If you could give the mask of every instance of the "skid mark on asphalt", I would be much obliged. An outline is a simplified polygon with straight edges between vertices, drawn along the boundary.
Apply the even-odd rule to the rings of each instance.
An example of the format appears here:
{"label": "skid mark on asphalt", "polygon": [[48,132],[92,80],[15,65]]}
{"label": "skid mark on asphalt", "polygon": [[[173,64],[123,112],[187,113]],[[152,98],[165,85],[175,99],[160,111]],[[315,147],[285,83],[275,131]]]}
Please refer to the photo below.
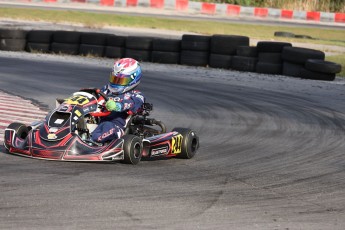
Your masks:
{"label": "skid mark on asphalt", "polygon": [[31,100],[24,99],[18,96],[14,96],[4,92],[0,91],[0,144],[3,145],[4,136],[4,132],[6,128],[10,123],[15,122],[19,122],[28,125],[35,121],[42,120],[46,116],[47,112],[41,109],[37,106],[33,104]]}

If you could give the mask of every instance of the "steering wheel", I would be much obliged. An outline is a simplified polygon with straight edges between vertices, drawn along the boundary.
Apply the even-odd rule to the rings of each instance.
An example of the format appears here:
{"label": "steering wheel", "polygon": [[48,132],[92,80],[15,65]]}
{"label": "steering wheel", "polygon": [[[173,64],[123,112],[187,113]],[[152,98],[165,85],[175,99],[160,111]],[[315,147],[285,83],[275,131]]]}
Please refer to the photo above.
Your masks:
{"label": "steering wheel", "polygon": [[[85,89],[91,91],[97,95],[97,100],[101,100],[103,98],[105,101],[106,103],[109,99],[108,96],[105,94],[99,89],[95,89],[97,88],[93,89]],[[93,112],[89,114],[93,116],[96,117],[102,117],[110,115],[111,113],[110,111],[106,110],[105,105],[103,111],[99,112]]]}

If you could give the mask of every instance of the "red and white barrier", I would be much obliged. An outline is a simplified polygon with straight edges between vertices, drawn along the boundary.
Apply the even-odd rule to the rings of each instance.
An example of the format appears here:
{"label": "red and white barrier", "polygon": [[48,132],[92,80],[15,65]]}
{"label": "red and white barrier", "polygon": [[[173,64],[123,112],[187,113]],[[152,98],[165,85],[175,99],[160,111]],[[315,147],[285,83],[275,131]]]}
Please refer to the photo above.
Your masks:
{"label": "red and white barrier", "polygon": [[187,0],[14,0],[17,2],[33,2],[56,3],[62,3],[66,4],[70,3],[74,3],[97,4],[101,6],[118,7],[147,7],[159,9],[165,9],[172,10],[209,15],[216,15],[234,17],[252,17],[272,19],[291,20],[300,20],[318,22],[345,23],[345,13],[332,13],[308,11],[298,11],[283,9],[262,8],[256,7],[245,7],[236,5],[226,4],[211,3],[195,2]]}

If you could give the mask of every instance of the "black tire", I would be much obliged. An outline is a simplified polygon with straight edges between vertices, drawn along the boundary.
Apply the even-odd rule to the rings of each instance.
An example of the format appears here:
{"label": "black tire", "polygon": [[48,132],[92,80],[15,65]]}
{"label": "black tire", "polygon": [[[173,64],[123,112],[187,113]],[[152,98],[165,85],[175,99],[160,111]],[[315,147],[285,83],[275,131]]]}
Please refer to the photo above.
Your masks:
{"label": "black tire", "polygon": [[26,39],[27,31],[23,30],[11,29],[0,29],[0,39]]}
{"label": "black tire", "polygon": [[156,51],[152,51],[152,62],[155,63],[173,64],[179,64],[180,60],[180,53],[178,52],[172,52]]}
{"label": "black tire", "polygon": [[28,32],[27,37],[27,42],[34,43],[51,43],[52,41],[53,31],[39,30],[32,30]]}
{"label": "black tire", "polygon": [[[17,136],[23,139],[25,139],[27,136],[29,131],[27,126],[25,124],[17,122],[13,122],[15,123],[11,123],[7,128],[8,129],[12,129],[16,132]],[[4,141],[4,148],[5,146],[6,150],[9,150],[9,146],[7,145],[5,140],[10,139],[10,137],[7,137],[7,132],[5,132]]]}
{"label": "black tire", "polygon": [[26,43],[26,39],[0,39],[0,50],[11,51],[21,51],[25,50]]}
{"label": "black tire", "polygon": [[329,81],[333,81],[335,78],[335,73],[325,73],[313,71],[308,70],[304,68],[301,68],[300,75],[301,78],[306,79],[316,80]]}
{"label": "black tire", "polygon": [[126,43],[127,36],[119,36],[111,34],[109,34],[106,39],[106,46],[121,47],[125,47],[125,43]]}
{"label": "black tire", "polygon": [[180,148],[181,148],[181,152],[176,155],[178,158],[189,159],[193,158],[197,152],[197,151],[199,147],[199,138],[196,133],[196,132],[190,129],[186,128],[175,128],[171,131],[175,131],[182,135],[182,142]]}
{"label": "black tire", "polygon": [[181,50],[198,51],[209,51],[211,37],[210,36],[198,35],[192,35],[186,34],[182,36],[181,45]]}
{"label": "black tire", "polygon": [[86,56],[90,55],[92,56],[103,57],[104,51],[104,46],[96,45],[84,44],[80,44],[79,50],[79,54],[82,55]]}
{"label": "black tire", "polygon": [[81,32],[73,31],[55,31],[53,34],[52,42],[56,43],[73,44],[79,44],[80,42]]}
{"label": "black tire", "polygon": [[295,36],[295,34],[290,32],[278,31],[274,33],[274,36],[281,37],[285,37],[294,38]]}
{"label": "black tire", "polygon": [[295,35],[295,38],[304,39],[314,39],[310,36],[306,35]]}
{"label": "black tire", "polygon": [[236,56],[251,57],[256,57],[258,56],[257,47],[255,46],[238,46],[236,49]]}
{"label": "black tire", "polygon": [[95,33],[85,32],[87,33],[82,33],[80,39],[80,43],[83,44],[94,45],[101,46],[105,46],[107,40],[108,34],[102,33]]}
{"label": "black tire", "polygon": [[79,51],[79,44],[75,44],[57,43],[53,42],[52,44],[51,42],[51,51],[54,53],[59,54],[59,53],[63,54],[74,55],[78,55]]}
{"label": "black tire", "polygon": [[304,65],[307,60],[310,59],[315,59],[324,60],[325,56],[325,53],[321,51],[307,48],[295,47],[284,47],[282,53],[282,59],[285,61],[292,62],[290,63],[302,64]]}
{"label": "black tire", "polygon": [[283,63],[283,67],[282,74],[286,76],[296,77],[300,77],[301,68],[302,69],[304,68],[304,65],[300,64],[297,64],[284,61]]}
{"label": "black tire", "polygon": [[143,62],[150,62],[151,60],[151,51],[147,50],[141,50],[129,49],[125,49],[125,57],[132,58],[138,61]]}
{"label": "black tire", "polygon": [[275,74],[279,75],[282,74],[282,64],[278,64],[268,63],[258,62],[256,66],[256,71],[257,73],[270,74]]}
{"label": "black tire", "polygon": [[50,43],[38,43],[28,42],[26,45],[26,51],[29,52],[34,52],[49,53],[50,51]]}
{"label": "black tire", "polygon": [[131,164],[135,165],[139,163],[142,157],[143,149],[142,141],[141,140],[138,136],[132,135],[125,135],[121,138],[124,140],[123,148],[124,154],[124,158],[123,162],[127,164]]}
{"label": "black tire", "polygon": [[137,50],[152,50],[152,42],[153,38],[149,37],[135,36],[129,36],[126,38],[126,42],[125,45],[126,49]]}
{"label": "black tire", "polygon": [[231,66],[232,60],[232,56],[230,55],[214,54],[210,54],[209,61],[209,66],[213,68],[218,68],[229,69]]}
{"label": "black tire", "polygon": [[112,58],[123,58],[125,55],[125,48],[123,47],[118,47],[106,46],[105,48],[104,55],[105,57]]}
{"label": "black tire", "polygon": [[343,67],[339,64],[332,62],[316,59],[308,59],[305,64],[305,68],[308,70],[317,72],[326,73],[340,73],[342,68]]}
{"label": "black tire", "polygon": [[249,46],[249,37],[245,36],[231,35],[221,35],[217,34],[212,36],[210,44],[210,52],[216,54],[235,55],[237,50],[237,47],[242,46]]}
{"label": "black tire", "polygon": [[234,56],[233,55],[232,60],[231,68],[236,70],[250,72],[255,72],[256,66],[257,60],[258,62],[257,58],[249,57]]}
{"label": "black tire", "polygon": [[208,64],[209,54],[208,52],[196,51],[182,50],[180,55],[180,63],[181,65],[198,66],[207,66]]}
{"label": "black tire", "polygon": [[155,51],[175,52],[180,52],[181,48],[181,40],[177,39],[171,39],[157,38],[152,41],[152,50]]}
{"label": "black tire", "polygon": [[258,61],[263,63],[280,64],[282,63],[281,54],[282,53],[259,53],[258,56]]}
{"label": "black tire", "polygon": [[283,42],[263,41],[259,41],[257,44],[257,49],[259,53],[281,53],[284,47],[292,47],[292,45],[291,43]]}

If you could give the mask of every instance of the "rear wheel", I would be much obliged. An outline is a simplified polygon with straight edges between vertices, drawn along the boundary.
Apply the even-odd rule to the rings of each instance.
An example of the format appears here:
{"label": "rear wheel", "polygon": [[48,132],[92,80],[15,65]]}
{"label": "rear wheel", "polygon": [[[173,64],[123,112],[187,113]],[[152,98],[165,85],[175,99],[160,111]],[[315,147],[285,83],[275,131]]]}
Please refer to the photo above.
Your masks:
{"label": "rear wheel", "polygon": [[193,157],[196,153],[198,148],[199,148],[199,139],[195,131],[192,130],[187,128],[174,128],[173,131],[175,131],[182,135],[181,151],[178,155],[177,153],[177,157],[185,159],[189,159]]}
{"label": "rear wheel", "polygon": [[[11,123],[7,128],[7,129],[11,129],[15,131],[16,134],[19,138],[24,139],[27,137],[29,131],[28,127],[24,124],[23,123],[13,122],[15,123]],[[9,134],[8,132],[5,132],[4,141],[4,145],[7,150],[9,150],[10,146],[6,143],[7,142],[5,141],[10,139]]]}
{"label": "rear wheel", "polygon": [[140,138],[134,135],[126,135],[122,137],[124,140],[123,148],[124,152],[124,163],[129,164],[133,164],[135,165],[139,163],[141,159],[143,151],[143,149],[142,142]]}

